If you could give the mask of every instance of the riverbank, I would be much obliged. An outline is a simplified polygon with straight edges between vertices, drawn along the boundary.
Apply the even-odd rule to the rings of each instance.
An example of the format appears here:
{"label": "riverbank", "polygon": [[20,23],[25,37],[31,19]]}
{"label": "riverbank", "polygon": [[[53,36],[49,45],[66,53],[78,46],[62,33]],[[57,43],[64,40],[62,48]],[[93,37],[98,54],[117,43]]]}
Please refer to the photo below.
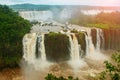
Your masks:
{"label": "riverbank", "polygon": [[[97,74],[104,70],[105,67],[102,61],[99,61],[99,64],[96,63],[98,62],[90,59],[85,58],[85,60],[84,60],[87,64],[88,65],[78,70],[77,73],[75,72],[77,74],[74,74],[74,71],[70,65],[66,62],[55,63],[49,67],[50,68],[43,71],[37,70],[37,71],[30,67],[30,65],[28,66],[24,66],[24,68],[21,64],[21,67],[17,68],[19,67],[15,68],[6,68],[0,71],[0,80],[44,80],[44,79],[47,75],[48,73],[52,73],[54,75],[58,77],[60,76],[69,77],[67,76],[79,77],[79,79],[84,80],[93,80],[89,78],[91,77],[89,76],[93,77]],[[111,50],[109,51],[102,51],[104,55],[105,53],[106,55],[106,56],[110,57],[112,54],[116,52],[117,51],[113,51]]]}
{"label": "riverbank", "polygon": [[23,80],[22,73],[21,69],[19,68],[9,69],[11,68],[7,68],[0,71],[0,80]]}

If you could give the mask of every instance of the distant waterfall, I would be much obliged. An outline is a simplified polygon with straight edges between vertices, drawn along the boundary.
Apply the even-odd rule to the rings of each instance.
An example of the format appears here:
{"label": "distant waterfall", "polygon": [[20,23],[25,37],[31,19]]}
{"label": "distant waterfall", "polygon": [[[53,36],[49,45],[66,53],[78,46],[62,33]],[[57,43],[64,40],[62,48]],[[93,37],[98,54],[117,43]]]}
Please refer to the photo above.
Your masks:
{"label": "distant waterfall", "polygon": [[29,20],[30,21],[35,21],[33,20],[38,21],[42,20],[45,21],[51,19],[53,19],[53,15],[51,11],[47,10],[49,11],[21,11],[19,12],[20,16],[24,18],[25,19]]}

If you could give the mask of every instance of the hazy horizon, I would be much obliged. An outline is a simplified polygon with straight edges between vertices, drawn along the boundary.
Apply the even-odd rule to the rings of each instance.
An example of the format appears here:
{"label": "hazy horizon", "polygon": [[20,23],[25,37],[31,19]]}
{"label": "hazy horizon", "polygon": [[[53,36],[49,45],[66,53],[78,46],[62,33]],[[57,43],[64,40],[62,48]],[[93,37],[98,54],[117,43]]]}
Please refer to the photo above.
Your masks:
{"label": "hazy horizon", "polygon": [[21,4],[30,4],[45,5],[83,5],[98,6],[120,6],[120,4],[119,0],[105,0],[107,1],[103,0],[95,0],[97,1],[91,0],[83,0],[85,1],[79,0],[73,0],[75,1],[71,0],[63,0],[65,1],[57,0],[46,0],[48,1],[42,0],[28,0],[30,1],[22,0],[0,0],[0,4],[10,5]]}

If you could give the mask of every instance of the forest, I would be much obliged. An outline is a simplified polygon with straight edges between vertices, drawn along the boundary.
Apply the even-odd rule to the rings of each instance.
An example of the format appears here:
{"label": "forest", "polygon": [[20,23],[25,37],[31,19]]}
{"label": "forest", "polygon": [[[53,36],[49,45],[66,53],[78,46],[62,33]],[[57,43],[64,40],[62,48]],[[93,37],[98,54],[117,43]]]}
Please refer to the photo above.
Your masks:
{"label": "forest", "polygon": [[30,27],[32,26],[30,22],[26,20],[25,20],[19,16],[17,12],[15,12],[7,6],[5,5],[0,5],[0,69],[7,67],[13,67],[18,66],[18,64],[20,61],[22,57],[22,39],[25,34],[30,31]]}
{"label": "forest", "polygon": [[90,27],[96,27],[104,29],[111,29],[109,28],[115,29],[119,29],[120,27],[120,12],[116,11],[117,12],[107,13],[102,12],[96,15],[84,15],[83,13],[79,12],[79,14],[77,13],[72,16],[74,17],[70,19],[69,22],[74,24]]}

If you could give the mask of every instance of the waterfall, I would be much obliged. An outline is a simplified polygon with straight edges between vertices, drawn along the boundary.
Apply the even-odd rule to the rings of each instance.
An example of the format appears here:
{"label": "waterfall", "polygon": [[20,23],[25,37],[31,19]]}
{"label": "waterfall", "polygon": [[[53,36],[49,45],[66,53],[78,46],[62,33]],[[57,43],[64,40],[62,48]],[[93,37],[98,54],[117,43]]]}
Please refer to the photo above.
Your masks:
{"label": "waterfall", "polygon": [[45,47],[44,42],[44,34],[40,34],[39,36],[38,34],[38,40],[39,48],[38,46],[39,52],[41,55],[40,59],[45,61],[46,59]]}
{"label": "waterfall", "polygon": [[68,38],[69,36],[70,49],[70,53],[71,59],[69,63],[75,71],[75,72],[80,68],[86,65],[86,64],[82,59],[80,56],[80,52],[83,52],[79,50],[81,50],[80,44],[78,44],[78,42],[77,38],[74,33],[70,33],[72,34],[67,34]]}
{"label": "waterfall", "polygon": [[100,29],[100,33],[101,39],[101,49],[104,49],[105,43],[105,41],[103,31],[104,30]]}
{"label": "waterfall", "polygon": [[95,52],[95,48],[93,43],[92,42],[91,29],[88,29],[86,30],[87,34],[85,34],[85,39],[86,37],[85,41],[86,39],[86,53],[87,55],[91,55]]}
{"label": "waterfall", "polygon": [[[34,64],[32,65],[35,69],[39,70],[37,69],[41,69],[41,70],[45,68],[50,66],[50,64],[46,59],[45,47],[44,40],[44,34],[30,33],[28,34],[26,34],[23,39],[23,50],[24,54],[23,57],[25,61],[29,64]],[[36,57],[36,53],[38,49],[38,58]],[[37,47],[35,46],[38,45]]]}
{"label": "waterfall", "polygon": [[35,53],[36,51],[35,52],[36,48],[36,41],[37,37],[36,33],[32,33],[30,34],[26,34],[23,39],[23,50],[24,54],[23,57],[25,60],[26,61],[29,63],[33,63],[34,62],[36,57]]}
{"label": "waterfall", "polygon": [[[25,61],[31,64],[33,64],[38,70],[41,66],[43,68],[47,66],[48,68],[48,63],[46,58],[46,54],[44,40],[45,35],[41,33],[28,33],[30,34],[26,34],[23,39],[23,49],[24,53],[23,57]],[[89,28],[86,28],[85,31],[86,48],[86,57],[91,59],[100,60],[102,59],[103,61],[105,58],[103,54],[102,54],[100,50],[101,46],[101,41],[103,44],[104,38],[103,33],[101,29],[96,29],[96,48],[94,45],[92,39],[91,30],[93,29]],[[70,64],[75,70],[86,65],[86,62],[84,62],[83,58],[81,58],[82,51],[81,46],[78,42],[78,40],[75,34],[76,33],[65,32],[67,33],[63,32],[62,33],[67,35],[69,39],[70,48],[69,46],[70,56],[71,58],[69,62],[70,62]]]}
{"label": "waterfall", "polygon": [[100,51],[101,45],[103,49],[104,43],[104,38],[103,33],[101,29],[96,29],[97,33],[97,41],[96,46],[96,50],[100,52]]}
{"label": "waterfall", "polygon": [[70,48],[69,48],[71,59],[73,54],[74,48],[72,47],[73,45],[73,43],[72,38],[70,34],[67,34],[67,35],[69,38]]}
{"label": "waterfall", "polygon": [[99,51],[100,51],[100,45],[101,40],[100,36],[101,38],[100,31],[99,29],[96,29],[97,33],[97,37],[96,50]]}
{"label": "waterfall", "polygon": [[19,12],[20,16],[24,18],[25,19],[32,21],[35,21],[33,20],[38,21],[42,20],[45,21],[53,18],[53,16],[52,12],[48,10],[49,11],[21,11]]}
{"label": "waterfall", "polygon": [[80,58],[80,53],[79,53],[81,49],[80,48],[82,47],[78,46],[81,44],[78,44],[78,41],[76,36],[74,35],[76,34],[73,34],[73,38],[74,48],[74,52],[73,59],[75,59],[79,60]]}
{"label": "waterfall", "polygon": [[[85,34],[85,39],[86,37],[85,41],[86,39],[86,57],[97,60],[102,60],[100,59],[105,60],[106,58],[106,56],[102,54],[100,50],[101,42],[104,42],[104,40],[103,33],[101,29],[96,29],[97,33],[96,36],[97,34],[96,38],[97,36],[96,41],[96,49],[92,41],[91,30],[90,28],[86,30],[87,34]],[[101,41],[102,39],[103,41]]]}
{"label": "waterfall", "polygon": [[[24,38],[23,39],[23,47],[24,53],[23,57],[26,61],[31,62],[33,62],[37,60],[36,55],[36,49],[37,47],[38,48],[38,54],[42,56],[38,56],[39,59],[46,61],[46,55],[45,51],[44,38],[44,34],[39,34],[37,35],[36,33],[32,33],[30,34],[26,34]],[[40,46],[36,47],[36,43],[37,44],[39,45]],[[37,43],[37,39],[38,39],[38,43]]]}
{"label": "waterfall", "polygon": [[[44,34],[30,33],[31,34],[26,34],[23,39],[23,50],[24,54],[23,57],[25,60],[26,61],[29,63],[32,63],[33,64],[37,62],[44,61],[46,62],[46,56],[45,49],[44,38]],[[37,52],[36,54],[37,51],[38,49],[38,59],[36,56]],[[35,46],[38,45],[37,47]]]}
{"label": "waterfall", "polygon": [[[75,35],[76,34],[72,34],[72,36],[70,35],[68,35],[70,44],[70,51],[71,59],[74,60],[79,60],[80,58],[79,50],[79,46],[78,41]],[[73,40],[72,38],[73,36]]]}

